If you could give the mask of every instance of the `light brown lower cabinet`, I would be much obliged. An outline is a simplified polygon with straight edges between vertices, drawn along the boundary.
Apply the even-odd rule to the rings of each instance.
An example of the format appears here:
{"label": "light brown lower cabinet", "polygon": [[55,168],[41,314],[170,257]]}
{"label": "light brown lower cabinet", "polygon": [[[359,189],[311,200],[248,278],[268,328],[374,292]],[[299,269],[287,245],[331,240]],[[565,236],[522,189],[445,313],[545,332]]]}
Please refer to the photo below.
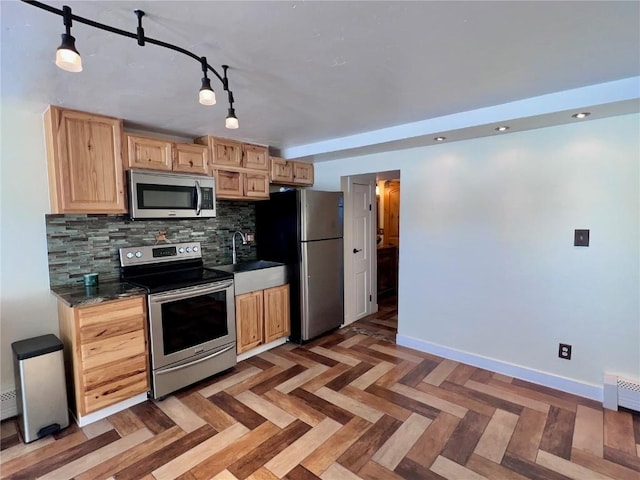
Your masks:
{"label": "light brown lower cabinet", "polygon": [[106,302],[90,306],[70,307],[58,301],[58,313],[61,339],[64,345],[65,367],[71,407],[78,418],[148,391],[149,387],[149,377],[146,317],[146,305],[144,296],[140,296]]}
{"label": "light brown lower cabinet", "polygon": [[247,293],[236,296],[237,354],[243,353],[260,345],[288,336],[290,332],[290,311],[289,284]]}

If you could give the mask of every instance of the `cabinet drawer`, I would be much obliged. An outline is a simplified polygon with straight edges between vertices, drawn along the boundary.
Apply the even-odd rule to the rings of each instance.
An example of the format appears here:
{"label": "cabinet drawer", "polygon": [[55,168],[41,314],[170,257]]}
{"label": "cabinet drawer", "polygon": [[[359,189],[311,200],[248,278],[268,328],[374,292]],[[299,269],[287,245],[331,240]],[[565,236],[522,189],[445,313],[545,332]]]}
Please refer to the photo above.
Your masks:
{"label": "cabinet drawer", "polygon": [[85,392],[83,399],[83,406],[84,414],[88,414],[132,397],[138,394],[149,391],[148,377],[146,371],[111,382],[95,389]]}
{"label": "cabinet drawer", "polygon": [[86,343],[91,342],[129,333],[138,330],[144,330],[144,316],[136,316],[136,317],[128,318],[117,321],[95,322],[86,326],[80,327],[80,343]]}
{"label": "cabinet drawer", "polygon": [[113,362],[118,361],[145,353],[145,334],[143,330],[133,332],[104,339],[80,345],[80,353],[83,369],[87,370]]}
{"label": "cabinet drawer", "polygon": [[92,325],[101,324],[105,324],[111,322],[116,322],[125,319],[131,319],[135,317],[144,317],[146,312],[142,297],[137,297],[125,300],[121,300],[111,303],[104,303],[89,307],[83,307],[78,309],[78,326],[83,329]]}
{"label": "cabinet drawer", "polygon": [[144,373],[146,375],[148,365],[146,355],[137,355],[137,356],[118,361],[112,365],[107,367],[101,366],[92,370],[88,370],[82,373],[82,381],[85,391],[89,391],[99,389],[111,384],[124,381],[131,377]]}

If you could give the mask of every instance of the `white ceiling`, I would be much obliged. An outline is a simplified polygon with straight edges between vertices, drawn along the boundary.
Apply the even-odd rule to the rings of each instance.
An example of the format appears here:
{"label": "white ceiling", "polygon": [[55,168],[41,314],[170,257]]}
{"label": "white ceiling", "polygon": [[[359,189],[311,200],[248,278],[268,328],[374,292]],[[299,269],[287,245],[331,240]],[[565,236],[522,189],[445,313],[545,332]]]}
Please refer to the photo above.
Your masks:
{"label": "white ceiling", "polygon": [[[84,72],[74,75],[54,67],[54,55],[64,29],[61,17],[18,1],[0,1],[2,36],[2,103],[16,99],[41,112],[48,103],[124,118],[126,127],[190,137],[209,134],[269,145],[286,156],[323,160],[384,147],[396,148],[430,143],[435,134],[447,135],[448,141],[493,134],[493,123],[513,120],[512,131],[569,122],[575,108],[590,107],[593,118],[639,110],[640,84],[640,2],[517,1],[505,2],[363,2],[340,2],[86,1],[44,2],[59,8],[66,3],[78,15],[135,33],[136,20],[133,10],[139,8],[146,12],[143,22],[147,36],[183,47],[207,59],[214,68],[227,63],[240,129],[234,131],[223,128],[228,104],[218,82],[211,80],[218,97],[218,105],[206,108],[196,101],[202,73],[198,62],[184,55],[152,45],[138,47],[136,41],[74,22],[72,31],[83,60]],[[572,95],[553,96],[549,94],[571,90]]]}

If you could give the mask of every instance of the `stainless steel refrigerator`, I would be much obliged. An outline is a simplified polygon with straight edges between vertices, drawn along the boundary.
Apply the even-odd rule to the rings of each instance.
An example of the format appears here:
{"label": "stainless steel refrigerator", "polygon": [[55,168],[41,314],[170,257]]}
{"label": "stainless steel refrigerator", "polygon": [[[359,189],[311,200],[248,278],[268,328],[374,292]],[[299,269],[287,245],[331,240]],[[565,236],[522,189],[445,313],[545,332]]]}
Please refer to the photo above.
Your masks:
{"label": "stainless steel refrigerator", "polygon": [[256,203],[256,241],[258,258],[286,263],[289,267],[291,299],[291,340],[295,342],[307,341],[343,324],[344,311],[343,236],[343,193],[308,190],[292,190],[283,192],[271,193],[270,200]]}

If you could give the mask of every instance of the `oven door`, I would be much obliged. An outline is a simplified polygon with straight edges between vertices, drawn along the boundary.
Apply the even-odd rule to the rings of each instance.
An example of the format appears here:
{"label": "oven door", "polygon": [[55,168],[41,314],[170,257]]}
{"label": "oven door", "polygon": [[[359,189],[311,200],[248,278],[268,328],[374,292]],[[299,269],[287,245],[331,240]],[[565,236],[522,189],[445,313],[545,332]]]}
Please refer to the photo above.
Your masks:
{"label": "oven door", "polygon": [[234,297],[233,280],[228,280],[209,284],[152,294],[148,296],[151,346],[151,362],[153,370],[192,358],[236,341]]}

